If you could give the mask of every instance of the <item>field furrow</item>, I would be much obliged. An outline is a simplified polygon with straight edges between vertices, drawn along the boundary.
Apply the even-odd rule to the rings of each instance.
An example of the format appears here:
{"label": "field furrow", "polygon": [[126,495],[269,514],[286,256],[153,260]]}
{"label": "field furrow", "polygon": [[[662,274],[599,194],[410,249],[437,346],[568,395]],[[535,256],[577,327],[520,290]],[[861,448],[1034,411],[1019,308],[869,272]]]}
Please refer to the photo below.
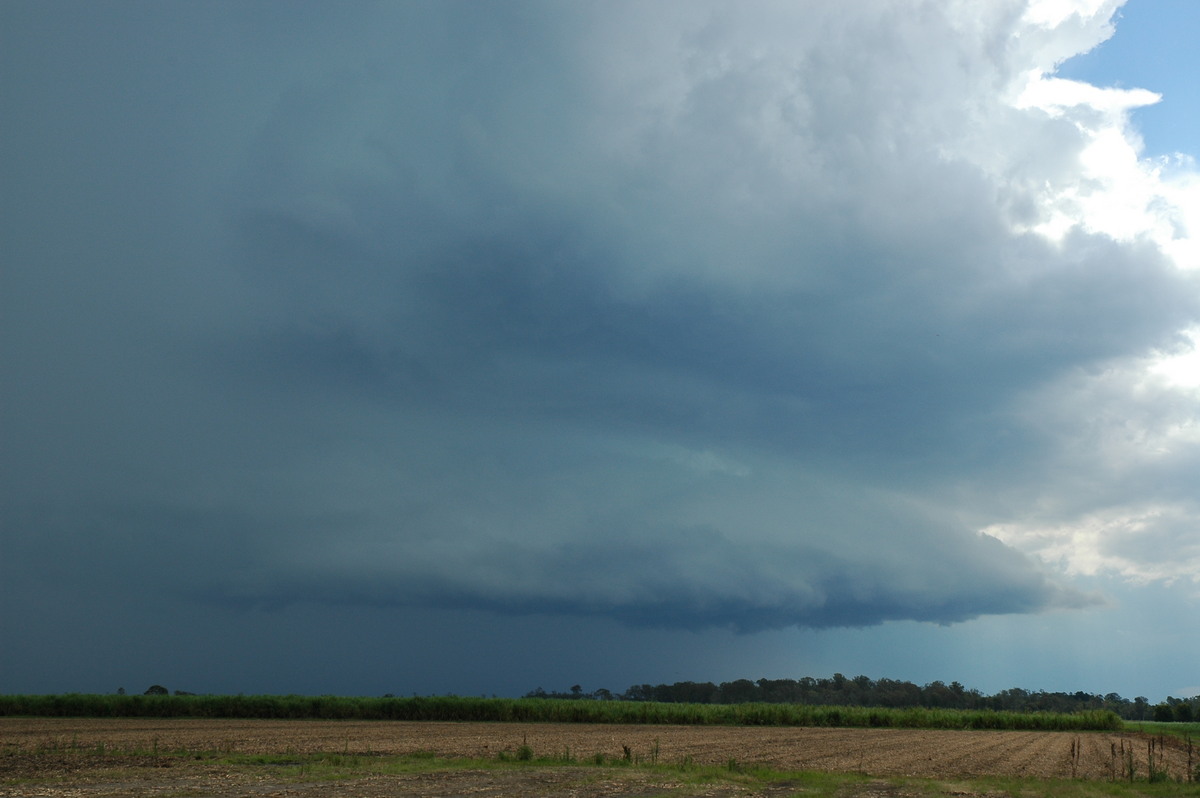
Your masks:
{"label": "field furrow", "polygon": [[[119,751],[149,754],[184,751],[247,754],[301,754],[323,752],[354,754],[406,754],[428,752],[444,756],[494,758],[528,746],[535,756],[594,761],[598,754],[607,761],[713,764],[769,765],[777,769],[852,772],[881,776],[968,777],[994,775],[1108,780],[1127,777],[1130,766],[1141,780],[1149,773],[1150,739],[1117,733],[758,727],[666,726],[591,724],[454,723],[448,722],[90,719],[0,718],[0,768],[32,752]],[[1186,752],[1176,743],[1155,748],[1157,766],[1177,778],[1187,772]],[[57,756],[56,767],[70,767],[70,757]]]}

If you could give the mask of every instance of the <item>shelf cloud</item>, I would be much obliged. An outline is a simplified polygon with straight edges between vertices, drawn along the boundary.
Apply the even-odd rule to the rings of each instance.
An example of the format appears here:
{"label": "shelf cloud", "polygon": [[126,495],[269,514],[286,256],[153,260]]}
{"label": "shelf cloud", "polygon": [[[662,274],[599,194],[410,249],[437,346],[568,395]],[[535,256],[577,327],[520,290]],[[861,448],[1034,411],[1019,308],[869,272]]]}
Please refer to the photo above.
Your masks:
{"label": "shelf cloud", "polygon": [[1192,166],[1143,161],[1128,114],[1159,95],[1055,79],[1055,66],[1109,37],[1115,3],[857,1],[853,3],[471,3],[72,7],[70,19],[23,22],[51,50],[33,58],[34,37],[4,57],[38,64],[6,100],[19,124],[5,142],[6,225],[5,384],[5,536],[24,573],[120,591],[139,573],[159,601],[268,610],[295,605],[440,608],[607,619],[629,626],[695,630],[863,627],[904,620],[949,624],[981,617],[1095,607],[1106,600],[1075,578],[1101,572],[1146,579],[1196,579],[1197,389],[1154,370],[1193,349],[1200,304],[1193,252],[1198,193]]}

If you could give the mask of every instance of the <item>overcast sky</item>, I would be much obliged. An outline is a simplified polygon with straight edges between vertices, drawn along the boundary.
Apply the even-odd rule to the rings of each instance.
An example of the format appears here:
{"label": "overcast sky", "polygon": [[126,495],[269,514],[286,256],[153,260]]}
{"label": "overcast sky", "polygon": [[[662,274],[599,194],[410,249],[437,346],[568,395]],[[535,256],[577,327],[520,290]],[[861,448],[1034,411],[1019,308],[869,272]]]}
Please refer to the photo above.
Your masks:
{"label": "overcast sky", "polygon": [[1200,189],[1195,132],[1196,5],[1107,0],[891,0],[764,2],[5,2],[0,5],[0,242],[3,272],[0,296],[0,692],[139,691],[153,683],[200,693],[521,694],[536,687],[622,690],[634,683],[847,675],[961,682],[989,693],[1012,687],[1166,697],[1200,692]]}

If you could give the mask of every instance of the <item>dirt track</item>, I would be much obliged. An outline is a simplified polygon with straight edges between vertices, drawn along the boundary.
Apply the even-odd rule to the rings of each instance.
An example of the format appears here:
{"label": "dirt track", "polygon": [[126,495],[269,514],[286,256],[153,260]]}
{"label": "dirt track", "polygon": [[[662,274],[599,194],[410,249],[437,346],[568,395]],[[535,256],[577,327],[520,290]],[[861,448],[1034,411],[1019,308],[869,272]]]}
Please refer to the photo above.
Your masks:
{"label": "dirt track", "polygon": [[[0,719],[0,779],[35,776],[35,772],[19,772],[23,761],[33,768],[63,768],[64,777],[71,774],[71,760],[61,752],[94,750],[217,751],[243,754],[328,752],[352,754],[397,754],[428,751],[447,756],[494,757],[527,744],[538,757],[568,754],[581,761],[602,753],[610,761],[629,755],[642,762],[726,764],[732,759],[744,765],[766,763],[778,769],[854,772],[873,775],[948,778],[999,775],[1100,779],[1122,777],[1122,746],[1131,751],[1140,778],[1147,774],[1148,740],[1120,734],[867,729],[755,728],[606,725],[274,721],[106,719]],[[1177,777],[1187,768],[1186,752],[1178,746],[1164,751],[1167,770]],[[457,788],[441,791],[426,783],[424,792],[388,794],[466,794]],[[144,764],[152,780],[162,761],[147,755]],[[240,792],[199,792],[214,795],[264,795],[243,785]],[[50,795],[66,793],[22,792],[26,795]],[[155,794],[131,790],[120,794]],[[106,794],[86,791],[72,794]]]}

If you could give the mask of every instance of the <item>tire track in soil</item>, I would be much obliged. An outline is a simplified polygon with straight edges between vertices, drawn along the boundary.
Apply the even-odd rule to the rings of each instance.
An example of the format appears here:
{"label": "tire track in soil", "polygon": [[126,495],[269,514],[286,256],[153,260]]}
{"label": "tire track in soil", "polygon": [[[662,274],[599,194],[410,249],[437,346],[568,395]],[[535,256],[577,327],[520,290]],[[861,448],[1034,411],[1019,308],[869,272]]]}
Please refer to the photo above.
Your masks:
{"label": "tire track in soil", "polygon": [[935,777],[950,775],[978,775],[977,771],[990,772],[988,766],[1005,758],[1003,753],[1011,744],[1004,739],[987,732],[961,731],[916,731],[910,734],[901,735],[898,741],[872,759],[865,771],[873,775]]}
{"label": "tire track in soil", "polygon": [[1109,735],[1081,735],[1081,750],[1076,771],[1080,778],[1093,779],[1116,780],[1122,777],[1121,763],[1117,761],[1115,752],[1119,750],[1117,739]]}
{"label": "tire track in soil", "polygon": [[[922,732],[911,730],[865,730],[865,734],[854,734],[855,730],[847,729],[837,738],[829,741],[843,752],[841,756],[835,755],[827,759],[828,769],[852,770],[873,775],[908,775],[925,770],[928,757],[925,753],[926,746],[920,736],[915,741],[913,736]],[[857,764],[852,760],[857,753]]]}
{"label": "tire track in soil", "polygon": [[796,729],[792,735],[789,755],[785,755],[778,747],[771,749],[774,755],[767,758],[771,762],[779,762],[787,769],[834,770],[875,774],[884,772],[884,763],[899,758],[903,761],[911,760],[911,742],[907,740],[907,732],[899,730],[858,729]]}
{"label": "tire track in soil", "polygon": [[983,747],[977,746],[963,753],[960,758],[942,762],[946,775],[953,775],[957,768],[965,775],[979,775],[995,773],[1002,773],[1026,777],[1046,778],[1070,774],[1062,772],[1063,765],[1069,765],[1069,754],[1062,754],[1064,745],[1069,747],[1071,737],[1064,735],[1051,735],[1035,732],[976,732],[990,736],[989,743]]}

